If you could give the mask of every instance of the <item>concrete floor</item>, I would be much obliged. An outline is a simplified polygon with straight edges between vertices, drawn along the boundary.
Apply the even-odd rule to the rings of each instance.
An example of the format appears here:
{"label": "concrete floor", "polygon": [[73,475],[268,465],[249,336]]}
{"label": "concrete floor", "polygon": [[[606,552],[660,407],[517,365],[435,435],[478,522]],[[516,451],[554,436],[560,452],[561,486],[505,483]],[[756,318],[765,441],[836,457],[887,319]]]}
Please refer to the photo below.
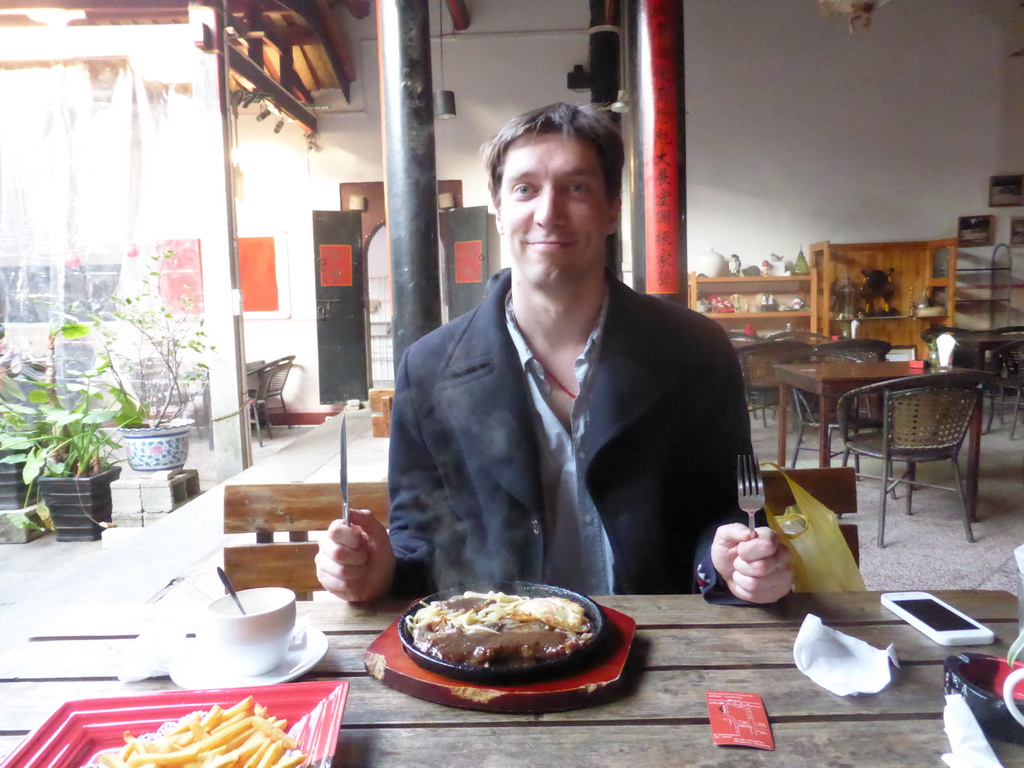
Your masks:
{"label": "concrete floor", "polygon": [[[212,464],[205,441],[195,441],[188,464],[199,469],[204,493],[151,527],[136,529],[137,535],[110,547],[101,542],[57,542],[52,533],[25,544],[0,545],[0,651],[26,639],[31,629],[45,625],[69,605],[85,605],[101,603],[143,603],[161,600],[203,601],[224,594],[215,574],[227,536],[221,531],[223,488],[203,471]],[[338,417],[322,426],[274,430],[274,438],[254,447],[254,465],[227,482],[285,482],[296,479],[337,479],[339,470],[338,451]],[[369,411],[347,413],[350,478],[376,480],[385,478],[388,440],[372,438]],[[130,468],[121,477],[132,476]]]}

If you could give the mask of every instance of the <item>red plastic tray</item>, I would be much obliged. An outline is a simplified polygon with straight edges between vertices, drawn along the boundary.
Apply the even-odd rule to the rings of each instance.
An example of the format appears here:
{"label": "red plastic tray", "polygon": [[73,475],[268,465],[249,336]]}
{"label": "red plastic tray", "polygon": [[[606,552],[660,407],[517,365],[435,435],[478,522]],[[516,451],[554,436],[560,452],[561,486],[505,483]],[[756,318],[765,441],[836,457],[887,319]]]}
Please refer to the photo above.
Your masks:
{"label": "red plastic tray", "polygon": [[125,730],[137,735],[155,732],[162,723],[177,720],[193,712],[207,710],[215,704],[227,707],[250,695],[276,717],[287,719],[291,725],[289,732],[309,756],[310,764],[333,756],[348,692],[348,682],[328,681],[285,684],[281,685],[187,691],[170,691],[146,695],[80,700],[65,703],[34,731],[0,764],[0,768],[64,768],[86,765],[100,751],[123,746]]}

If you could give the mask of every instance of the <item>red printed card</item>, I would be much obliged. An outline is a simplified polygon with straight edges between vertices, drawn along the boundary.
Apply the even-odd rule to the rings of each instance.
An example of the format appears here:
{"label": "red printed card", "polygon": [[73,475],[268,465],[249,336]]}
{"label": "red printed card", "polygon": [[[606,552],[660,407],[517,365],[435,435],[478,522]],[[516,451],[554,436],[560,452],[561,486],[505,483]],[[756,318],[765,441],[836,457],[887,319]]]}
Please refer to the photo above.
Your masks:
{"label": "red printed card", "polygon": [[732,745],[754,747],[767,750],[774,750],[774,742],[763,701],[759,695],[750,693],[719,691],[708,691],[706,695],[711,726],[713,743],[721,745]]}

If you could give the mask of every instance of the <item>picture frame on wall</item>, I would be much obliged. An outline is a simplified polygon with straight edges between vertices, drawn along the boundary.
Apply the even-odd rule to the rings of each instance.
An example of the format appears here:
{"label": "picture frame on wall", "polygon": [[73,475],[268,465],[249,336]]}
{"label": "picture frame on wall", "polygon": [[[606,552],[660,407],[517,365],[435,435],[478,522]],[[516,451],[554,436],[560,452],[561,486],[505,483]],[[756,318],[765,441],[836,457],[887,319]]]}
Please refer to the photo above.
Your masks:
{"label": "picture frame on wall", "polygon": [[989,207],[1012,206],[1024,206],[1024,173],[1014,175],[1000,175],[990,177],[989,202]]}
{"label": "picture frame on wall", "polygon": [[959,216],[957,230],[957,243],[958,247],[988,246],[994,244],[995,222],[995,216],[989,215]]}
{"label": "picture frame on wall", "polygon": [[1009,245],[1024,246],[1024,217],[1014,217],[1010,219],[1010,228]]}

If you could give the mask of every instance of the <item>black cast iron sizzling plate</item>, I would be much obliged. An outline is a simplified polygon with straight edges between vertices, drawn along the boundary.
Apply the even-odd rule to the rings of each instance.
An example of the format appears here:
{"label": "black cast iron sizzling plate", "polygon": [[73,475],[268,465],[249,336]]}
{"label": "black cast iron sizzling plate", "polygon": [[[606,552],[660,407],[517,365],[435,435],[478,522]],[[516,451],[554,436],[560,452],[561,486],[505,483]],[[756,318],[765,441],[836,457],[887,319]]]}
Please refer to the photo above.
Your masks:
{"label": "black cast iron sizzling plate", "polygon": [[[444,676],[469,682],[488,685],[520,685],[568,675],[586,667],[595,659],[608,633],[605,618],[600,607],[586,596],[564,588],[519,581],[508,581],[486,584],[470,585],[441,591],[414,603],[401,616],[398,623],[399,638],[406,653],[417,665]],[[590,623],[593,637],[589,643],[571,654],[557,659],[541,661],[528,666],[495,665],[482,667],[446,662],[433,657],[415,647],[406,620],[426,604],[459,596],[467,591],[482,592],[495,591],[526,597],[562,597],[576,602],[583,606],[585,614]]]}

